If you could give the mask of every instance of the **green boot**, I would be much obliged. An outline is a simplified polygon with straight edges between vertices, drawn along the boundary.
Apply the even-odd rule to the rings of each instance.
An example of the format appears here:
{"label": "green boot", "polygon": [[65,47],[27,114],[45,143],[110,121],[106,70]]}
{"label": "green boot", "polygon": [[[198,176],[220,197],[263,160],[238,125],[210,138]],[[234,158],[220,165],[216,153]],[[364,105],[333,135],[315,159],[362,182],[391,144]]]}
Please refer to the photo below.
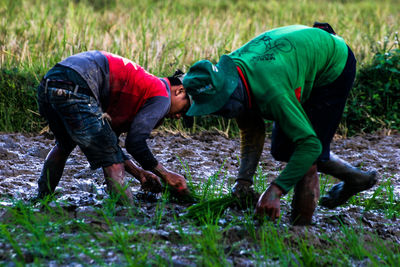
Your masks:
{"label": "green boot", "polygon": [[331,152],[329,161],[322,162],[318,162],[318,171],[325,173],[341,180],[341,182],[333,186],[325,196],[320,199],[320,205],[332,209],[345,203],[352,196],[362,191],[372,188],[376,184],[378,177],[377,171],[368,171],[370,172],[363,171],[353,166],[347,162],[341,159]]}

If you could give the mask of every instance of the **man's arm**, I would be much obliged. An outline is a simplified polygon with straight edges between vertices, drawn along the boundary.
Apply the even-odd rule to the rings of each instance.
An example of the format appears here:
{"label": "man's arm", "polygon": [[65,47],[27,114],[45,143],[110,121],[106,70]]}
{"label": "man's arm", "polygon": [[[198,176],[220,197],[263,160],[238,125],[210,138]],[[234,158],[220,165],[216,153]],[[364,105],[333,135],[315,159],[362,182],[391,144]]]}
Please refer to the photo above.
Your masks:
{"label": "man's arm", "polygon": [[238,175],[237,180],[250,182],[252,185],[253,181],[253,177],[257,167],[263,149],[265,138],[265,124],[261,116],[252,111],[248,110],[236,118],[237,123],[240,129],[241,145],[241,158],[239,171]]}
{"label": "man's arm", "polygon": [[167,183],[171,188],[174,194],[178,195],[179,196],[184,196],[189,194],[190,193],[185,179],[183,176],[176,173],[168,170],[164,168],[159,162],[158,165],[152,169],[153,174],[154,173],[163,179],[163,181]]}
{"label": "man's arm", "polygon": [[270,107],[273,119],[278,123],[287,137],[295,144],[295,148],[285,168],[275,180],[274,183],[280,187],[286,193],[299,181],[302,179],[305,174],[318,158],[322,150],[322,146],[306,114],[297,99],[291,99],[289,95],[276,96],[272,101],[270,101]]}
{"label": "man's arm", "polygon": [[[169,109],[169,98],[159,96],[148,99],[144,106],[139,110],[132,123],[126,139],[126,149],[143,168],[143,169],[151,171],[162,179],[173,188],[177,189],[177,192],[185,192],[187,188],[186,182],[184,177],[168,170],[159,163],[153,155],[148,146],[146,141],[150,135],[151,132],[156,126],[165,116]],[[178,188],[184,188],[179,190]]]}
{"label": "man's arm", "polygon": [[150,191],[154,193],[158,193],[162,191],[162,185],[158,177],[154,174],[141,168],[135,164],[132,160],[129,159],[124,161],[124,165],[125,171],[126,171],[140,181],[142,189],[145,191]]}
{"label": "man's arm", "polygon": [[158,162],[150,150],[146,141],[149,137],[151,132],[155,127],[164,117],[167,113],[169,109],[169,101],[168,97],[157,96],[149,99],[146,102],[136,115],[132,122],[127,136],[125,142],[126,149],[141,166],[146,170],[150,170],[157,166]]}
{"label": "man's arm", "polygon": [[278,96],[270,105],[271,112],[274,119],[282,128],[284,132],[295,144],[295,149],[285,169],[275,180],[260,197],[256,207],[256,214],[262,217],[266,215],[273,220],[280,216],[280,199],[283,194],[288,192],[298,181],[300,181],[307,171],[312,165],[321,153],[321,144],[314,131],[304,111],[296,100],[292,100],[285,96]]}

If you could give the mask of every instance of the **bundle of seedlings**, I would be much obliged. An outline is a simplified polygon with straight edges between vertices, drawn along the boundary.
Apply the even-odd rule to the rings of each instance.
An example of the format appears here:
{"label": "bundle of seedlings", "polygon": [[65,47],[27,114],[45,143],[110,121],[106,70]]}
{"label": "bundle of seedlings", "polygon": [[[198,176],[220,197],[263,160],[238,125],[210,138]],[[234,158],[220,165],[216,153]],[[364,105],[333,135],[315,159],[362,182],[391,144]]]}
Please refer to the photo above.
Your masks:
{"label": "bundle of seedlings", "polygon": [[218,198],[207,200],[191,206],[187,209],[187,213],[182,217],[184,218],[197,220],[201,220],[205,218],[216,218],[220,216],[226,209],[235,205],[239,204],[239,199],[231,194],[229,194]]}
{"label": "bundle of seedlings", "polygon": [[167,201],[175,203],[186,204],[190,204],[197,203],[201,201],[202,197],[198,194],[194,184],[190,181],[187,182],[187,186],[189,191],[188,194],[180,190],[170,186],[166,183],[163,182],[161,187],[152,180],[149,180],[146,184],[142,185],[141,190],[134,195],[137,200],[148,202],[157,202],[160,196],[159,193],[163,193]]}
{"label": "bundle of seedlings", "polygon": [[205,218],[214,219],[220,217],[224,213],[226,209],[231,208],[245,210],[250,208],[254,208],[260,195],[260,194],[252,190],[251,190],[241,194],[235,194],[235,195],[231,193],[214,199],[204,201],[197,204],[191,206],[187,209],[187,213],[182,217],[185,218],[197,220],[201,220]]}
{"label": "bundle of seedlings", "polygon": [[167,194],[169,202],[172,202],[184,204],[189,204],[198,203],[200,202],[202,198],[196,191],[196,190],[195,186],[191,183],[187,183],[188,188],[189,190],[189,194],[183,194],[176,189],[167,185],[166,184],[164,192]]}

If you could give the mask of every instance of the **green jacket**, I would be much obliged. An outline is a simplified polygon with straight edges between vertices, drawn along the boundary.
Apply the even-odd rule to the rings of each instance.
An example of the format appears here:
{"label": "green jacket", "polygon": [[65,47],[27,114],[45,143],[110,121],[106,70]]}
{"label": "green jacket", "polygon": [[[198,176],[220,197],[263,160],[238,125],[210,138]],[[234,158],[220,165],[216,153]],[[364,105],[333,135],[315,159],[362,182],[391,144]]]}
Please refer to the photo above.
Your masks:
{"label": "green jacket", "polygon": [[[296,144],[296,148],[285,169],[274,182],[287,192],[300,180],[320,155],[322,147],[302,107],[305,102],[309,97],[313,88],[322,86],[333,82],[343,71],[347,59],[348,49],[342,38],[328,33],[320,29],[299,25],[294,25],[275,29],[264,33],[258,36],[230,54],[228,54],[241,69],[246,77],[256,103],[261,113],[262,118],[277,122],[288,137]],[[242,157],[251,157],[248,155],[244,155],[246,143],[251,142],[251,135],[255,135],[247,131],[248,136],[242,137]],[[238,175],[249,175],[252,171],[242,165]],[[252,158],[257,157],[258,153],[250,153]],[[245,159],[243,164],[250,160]],[[251,126],[256,128],[261,129],[261,127]],[[255,145],[260,146],[261,142]]]}

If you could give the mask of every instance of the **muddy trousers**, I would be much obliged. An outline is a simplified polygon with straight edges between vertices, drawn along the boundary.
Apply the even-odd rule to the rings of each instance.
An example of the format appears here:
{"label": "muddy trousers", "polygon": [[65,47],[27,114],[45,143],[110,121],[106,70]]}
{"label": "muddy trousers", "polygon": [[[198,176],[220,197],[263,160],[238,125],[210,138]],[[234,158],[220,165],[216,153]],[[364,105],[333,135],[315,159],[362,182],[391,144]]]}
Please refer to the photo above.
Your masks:
{"label": "muddy trousers", "polygon": [[294,194],[291,205],[292,206],[291,217],[291,222],[295,225],[306,225],[311,224],[313,214],[318,203],[319,197],[320,196],[319,179],[317,172],[317,165],[313,165],[307,172],[304,176],[296,185],[294,190]]}

